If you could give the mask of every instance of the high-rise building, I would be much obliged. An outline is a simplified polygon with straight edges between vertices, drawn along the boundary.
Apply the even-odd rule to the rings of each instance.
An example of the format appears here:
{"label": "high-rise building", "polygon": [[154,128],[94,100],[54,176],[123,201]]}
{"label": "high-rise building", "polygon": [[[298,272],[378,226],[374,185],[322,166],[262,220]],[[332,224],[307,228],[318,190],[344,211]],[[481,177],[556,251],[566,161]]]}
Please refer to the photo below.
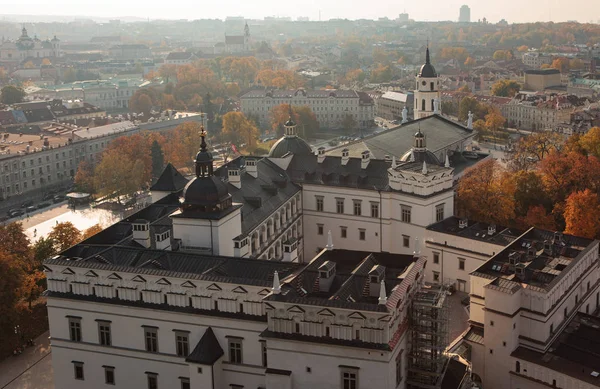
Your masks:
{"label": "high-rise building", "polygon": [[459,20],[460,23],[469,23],[470,21],[470,9],[468,5],[462,5],[460,9]]}
{"label": "high-rise building", "polygon": [[408,22],[409,20],[409,14],[405,12],[401,13],[400,12],[398,19],[399,22]]}

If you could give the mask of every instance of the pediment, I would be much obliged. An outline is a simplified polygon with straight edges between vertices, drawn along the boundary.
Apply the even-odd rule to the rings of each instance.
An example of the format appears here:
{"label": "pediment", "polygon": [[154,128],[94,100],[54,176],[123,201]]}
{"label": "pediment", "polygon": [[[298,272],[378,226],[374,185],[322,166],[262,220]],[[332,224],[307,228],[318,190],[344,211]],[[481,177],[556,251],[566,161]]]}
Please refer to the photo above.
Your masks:
{"label": "pediment", "polygon": [[335,312],[334,314],[331,310],[325,308],[318,312],[317,314],[323,316],[335,316]]}
{"label": "pediment", "polygon": [[155,282],[158,284],[163,285],[171,285],[171,282],[165,278],[162,278]]}
{"label": "pediment", "polygon": [[44,265],[43,268],[45,272],[51,272],[54,271],[50,268]]}
{"label": "pediment", "polygon": [[223,289],[216,284],[214,283],[210,285],[205,289],[209,290],[214,291],[220,291]]}
{"label": "pediment", "polygon": [[260,294],[258,295],[265,296],[272,292],[268,289],[263,289],[257,293]]}
{"label": "pediment", "polygon": [[98,277],[98,274],[92,270],[90,270],[84,274],[86,275],[84,276],[91,277]]}
{"label": "pediment", "polygon": [[350,319],[366,319],[366,317],[362,314],[359,312],[354,312],[348,315],[349,320]]}
{"label": "pediment", "polygon": [[293,306],[287,309],[288,312],[297,313],[305,313],[305,310],[302,308],[296,305]]}
{"label": "pediment", "polygon": [[70,275],[74,275],[75,273],[72,269],[68,268],[66,268],[60,273]]}
{"label": "pediment", "polygon": [[190,281],[186,281],[181,284],[181,287],[191,288],[195,288],[196,286],[195,284]]}
{"label": "pediment", "polygon": [[116,280],[121,280],[122,278],[121,276],[116,273],[114,273],[110,274],[107,278],[109,279]]}
{"label": "pediment", "polygon": [[142,276],[138,275],[137,275],[131,279],[131,281],[138,282],[146,282],[146,281]]}
{"label": "pediment", "polygon": [[246,289],[240,286],[238,286],[232,290],[232,292],[237,293],[248,293]]}

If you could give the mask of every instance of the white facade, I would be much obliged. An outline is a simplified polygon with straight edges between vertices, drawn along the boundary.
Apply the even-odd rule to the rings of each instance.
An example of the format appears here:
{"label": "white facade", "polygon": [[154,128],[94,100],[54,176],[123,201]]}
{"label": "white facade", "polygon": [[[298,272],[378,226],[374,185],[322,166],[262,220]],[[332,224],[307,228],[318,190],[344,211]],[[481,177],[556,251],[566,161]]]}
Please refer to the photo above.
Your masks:
{"label": "white facade", "polygon": [[28,36],[27,30],[23,27],[22,34],[17,41],[6,41],[2,40],[0,44],[0,60],[20,62],[30,57],[35,58],[49,58],[62,56],[62,52],[60,46],[60,41],[55,37],[51,40],[40,41],[37,37],[32,38]]}
{"label": "white facade", "polygon": [[437,114],[441,113],[441,105],[440,82],[437,74],[430,62],[429,48],[427,48],[426,57],[426,63],[422,66],[420,71],[416,78],[416,87],[414,93],[414,119],[418,119]]}
{"label": "white facade", "polygon": [[314,113],[321,128],[339,128],[347,115],[352,116],[359,128],[369,128],[374,121],[375,105],[372,99],[365,93],[347,90],[309,90],[299,89],[297,90],[276,90],[272,91],[254,90],[247,93],[240,97],[241,110],[246,116],[251,115],[258,118],[261,126],[270,128],[271,110],[275,107],[282,104],[290,104],[294,106],[308,106]]}

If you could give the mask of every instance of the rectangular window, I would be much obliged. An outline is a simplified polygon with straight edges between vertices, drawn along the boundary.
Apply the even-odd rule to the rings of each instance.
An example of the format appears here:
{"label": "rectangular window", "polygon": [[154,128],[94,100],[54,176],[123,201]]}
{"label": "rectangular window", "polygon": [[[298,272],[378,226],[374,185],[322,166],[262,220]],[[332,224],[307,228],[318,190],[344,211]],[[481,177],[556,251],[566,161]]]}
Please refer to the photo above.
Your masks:
{"label": "rectangular window", "polygon": [[84,380],[84,375],[83,362],[73,362],[74,368],[74,378],[78,380]]}
{"label": "rectangular window", "polygon": [[359,240],[363,240],[363,242],[366,238],[366,231],[363,229],[359,229]]}
{"label": "rectangular window", "polygon": [[242,362],[242,340],[240,339],[229,339],[229,361],[230,363],[241,364]]}
{"label": "rectangular window", "polygon": [[341,228],[340,226],[340,230],[341,238],[346,238],[347,236],[347,227],[342,226]]}
{"label": "rectangular window", "polygon": [[342,214],[344,213],[344,199],[336,199],[336,212]]}
{"label": "rectangular window", "polygon": [[79,318],[69,318],[69,320],[70,340],[76,342],[81,342],[82,340],[81,323],[81,319]]}
{"label": "rectangular window", "polygon": [[440,254],[434,252],[433,255],[433,263],[435,264],[439,264]]}
{"label": "rectangular window", "polygon": [[408,247],[406,248],[410,247],[410,237],[406,235],[401,236],[403,237],[403,247]]}
{"label": "rectangular window", "polygon": [[324,200],[322,196],[316,196],[316,210],[320,212],[323,212],[324,208]]}
{"label": "rectangular window", "polygon": [[158,389],[158,385],[157,374],[153,373],[146,373],[147,375],[148,389]]}
{"label": "rectangular window", "polygon": [[187,357],[189,353],[189,343],[188,334],[183,332],[177,332],[175,333],[176,337],[176,352],[178,356]]}
{"label": "rectangular window", "polygon": [[181,382],[181,389],[190,389],[190,382],[189,378],[180,378]]}
{"label": "rectangular window", "polygon": [[374,218],[379,218],[379,203],[371,203],[371,217]]}
{"label": "rectangular window", "polygon": [[99,341],[100,345],[109,346],[111,346],[111,329],[110,322],[103,321],[99,321],[98,323],[99,333]]}
{"label": "rectangular window", "polygon": [[342,385],[342,389],[357,389],[358,387],[358,370],[354,370],[344,369],[341,373]]}
{"label": "rectangular window", "polygon": [[266,342],[262,341],[264,342],[261,342],[261,349],[262,361],[262,365],[263,367],[267,367],[267,351]]}
{"label": "rectangular window", "polygon": [[437,283],[440,281],[440,273],[434,271],[433,274],[433,281]]}
{"label": "rectangular window", "polygon": [[146,351],[155,353],[158,352],[158,347],[157,328],[149,327],[144,327],[145,339],[145,345]]}
{"label": "rectangular window", "polygon": [[362,215],[362,201],[360,200],[353,200],[353,209],[354,215],[358,216]]}
{"label": "rectangular window", "polygon": [[317,227],[317,234],[319,235],[323,235],[324,228],[323,224],[318,224]]}
{"label": "rectangular window", "polygon": [[111,385],[115,385],[115,378],[114,367],[110,366],[102,366],[104,367],[105,379],[105,383]]}
{"label": "rectangular window", "polygon": [[411,223],[411,207],[405,206],[401,206],[401,221],[407,223]]}
{"label": "rectangular window", "polygon": [[465,259],[461,258],[459,258],[459,270],[465,270]]}
{"label": "rectangular window", "polygon": [[402,379],[402,354],[404,350],[401,350],[396,358],[396,386],[397,386],[401,383]]}
{"label": "rectangular window", "polygon": [[444,218],[444,204],[441,204],[436,206],[436,222],[442,221]]}

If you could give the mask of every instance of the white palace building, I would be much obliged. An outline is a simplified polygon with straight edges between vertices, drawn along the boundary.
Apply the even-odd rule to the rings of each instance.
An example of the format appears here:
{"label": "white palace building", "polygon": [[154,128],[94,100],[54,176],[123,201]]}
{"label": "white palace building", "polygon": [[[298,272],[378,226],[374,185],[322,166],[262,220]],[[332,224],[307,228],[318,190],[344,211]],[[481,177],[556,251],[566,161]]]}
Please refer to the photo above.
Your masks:
{"label": "white palace building", "polygon": [[[543,388],[537,382],[553,383],[543,356],[575,318],[584,323],[598,305],[597,288],[598,242],[536,230],[518,231],[455,218],[453,184],[460,171],[473,162],[463,155],[473,130],[434,114],[327,153],[322,148],[314,152],[296,133],[296,124],[290,119],[285,125],[285,136],[273,146],[268,157],[238,157],[216,170],[204,139],[195,160],[195,177],[189,181],[169,164],[152,188],[152,204],[45,262],[49,318],[56,388],[116,388],[157,389],[167,388],[224,389],[372,389],[425,388],[455,389],[470,387],[470,370],[490,388]],[[443,353],[448,341],[444,322],[445,286],[450,284],[471,294],[471,326],[452,347],[472,364]],[[381,141],[410,131],[412,144]],[[562,384],[569,373],[553,378]],[[517,260],[512,252],[522,252]]]}

